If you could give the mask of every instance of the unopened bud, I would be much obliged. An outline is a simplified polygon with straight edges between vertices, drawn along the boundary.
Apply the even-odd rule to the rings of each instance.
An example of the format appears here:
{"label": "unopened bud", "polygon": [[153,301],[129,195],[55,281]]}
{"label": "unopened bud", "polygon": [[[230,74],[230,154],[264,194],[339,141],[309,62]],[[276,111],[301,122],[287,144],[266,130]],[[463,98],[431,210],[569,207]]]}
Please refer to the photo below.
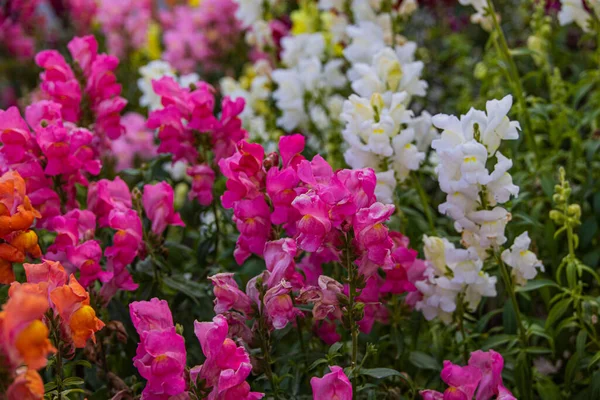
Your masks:
{"label": "unopened bud", "polygon": [[577,204],[572,204],[568,206],[567,211],[569,215],[569,216],[579,219],[581,215],[581,209],[579,205]]}
{"label": "unopened bud", "polygon": [[279,156],[276,152],[272,152],[266,156],[263,162],[263,166],[267,172],[269,170],[273,167],[277,167],[279,163]]}

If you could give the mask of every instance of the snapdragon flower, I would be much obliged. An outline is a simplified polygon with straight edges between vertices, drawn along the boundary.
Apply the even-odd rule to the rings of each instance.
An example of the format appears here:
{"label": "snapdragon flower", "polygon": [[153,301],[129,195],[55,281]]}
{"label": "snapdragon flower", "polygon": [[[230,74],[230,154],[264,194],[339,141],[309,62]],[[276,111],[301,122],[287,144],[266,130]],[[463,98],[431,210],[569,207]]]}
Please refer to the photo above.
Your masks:
{"label": "snapdragon flower", "polygon": [[[514,185],[508,171],[513,163],[497,150],[502,140],[514,140],[518,138],[519,122],[509,120],[507,114],[512,104],[512,97],[508,95],[500,101],[494,100],[486,102],[486,112],[472,109],[460,118],[441,114],[433,117],[434,125],[443,130],[440,138],[433,141],[432,146],[437,152],[440,162],[436,170],[440,187],[447,195],[446,201],[439,206],[439,211],[451,217],[455,222],[456,231],[463,233],[463,238],[469,245],[478,246],[483,249],[496,248],[506,242],[504,229],[511,216],[503,207],[499,206],[518,194],[518,187]],[[492,173],[486,167],[487,159],[495,157],[497,161]]]}
{"label": "snapdragon flower", "polygon": [[529,250],[531,240],[529,237],[528,232],[524,232],[515,239],[512,246],[502,252],[501,257],[504,262],[512,268],[512,273],[516,283],[519,285],[523,285],[529,280],[534,279],[537,274],[537,269],[544,271],[544,267],[541,261],[537,258],[536,254]]}
{"label": "snapdragon flower", "polygon": [[583,30],[586,32],[590,31],[592,21],[594,17],[590,13],[594,13],[597,19],[600,15],[600,2],[596,1],[588,1],[586,6],[586,2],[583,0],[560,0],[561,8],[558,14],[558,17],[560,25],[567,25],[574,22]]}

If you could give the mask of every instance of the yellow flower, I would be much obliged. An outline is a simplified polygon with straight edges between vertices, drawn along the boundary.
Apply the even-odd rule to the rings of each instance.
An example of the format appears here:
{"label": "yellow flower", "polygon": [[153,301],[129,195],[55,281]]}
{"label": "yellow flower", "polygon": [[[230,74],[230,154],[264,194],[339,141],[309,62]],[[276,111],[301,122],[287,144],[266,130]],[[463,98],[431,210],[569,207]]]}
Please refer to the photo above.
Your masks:
{"label": "yellow flower", "polygon": [[148,38],[146,46],[144,49],[144,51],[150,60],[160,59],[161,55],[161,47],[160,43],[161,33],[160,26],[154,22],[150,24],[148,32]]}

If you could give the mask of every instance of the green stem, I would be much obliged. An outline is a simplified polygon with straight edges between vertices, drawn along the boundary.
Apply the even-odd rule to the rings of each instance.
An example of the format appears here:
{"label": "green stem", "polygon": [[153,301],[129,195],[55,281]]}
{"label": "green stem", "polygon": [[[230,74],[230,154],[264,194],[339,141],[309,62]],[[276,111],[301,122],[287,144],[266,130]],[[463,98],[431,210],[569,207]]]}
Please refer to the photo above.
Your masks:
{"label": "green stem", "polygon": [[[280,398],[279,397],[279,391],[275,382],[273,372],[271,367],[272,363],[269,350],[270,346],[269,334],[266,319],[266,317],[261,309],[258,320],[259,324],[259,336],[261,349],[265,365],[265,373],[271,385],[271,388],[276,399]],[[264,303],[261,308],[264,309]],[[262,303],[262,297],[260,302]]]}
{"label": "green stem", "polygon": [[511,300],[517,321],[519,337],[523,348],[526,348],[528,345],[526,331],[523,322],[522,317],[516,296],[512,279],[506,265],[501,258],[501,257],[498,251],[495,255],[497,263],[498,263],[505,286]]}
{"label": "green stem", "polygon": [[429,199],[421,184],[420,185],[420,180],[416,173],[410,175],[414,186],[418,193],[422,203],[423,209],[429,224],[432,235],[437,235],[437,232],[431,211]]}
{"label": "green stem", "polygon": [[524,125],[524,134],[529,150],[534,154],[536,165],[540,164],[540,155],[534,139],[534,134],[529,113],[527,107],[524,91],[516,65],[510,53],[506,38],[499,23],[492,0],[487,0],[488,10],[491,17],[496,35],[493,39],[500,55],[504,60],[508,68],[509,79],[512,84],[519,107],[520,115]]}
{"label": "green stem", "polygon": [[219,244],[221,233],[220,225],[219,221],[218,210],[217,202],[213,201],[212,205],[212,209],[214,214],[215,222],[216,237],[215,238],[215,256],[214,254],[215,264],[219,263],[218,262],[218,256]]}
{"label": "green stem", "polygon": [[351,239],[346,236],[345,257],[345,262],[348,275],[349,291],[349,305],[348,316],[352,340],[351,359],[351,368],[353,399],[357,398],[356,397],[357,362],[358,350],[358,327],[354,318],[354,309],[356,293],[356,277],[355,273],[357,272],[351,258]]}
{"label": "green stem", "polygon": [[464,362],[466,364],[468,364],[469,358],[467,342],[467,337],[465,332],[464,323],[464,300],[463,295],[460,295],[458,305],[458,325],[462,338],[462,350]]}

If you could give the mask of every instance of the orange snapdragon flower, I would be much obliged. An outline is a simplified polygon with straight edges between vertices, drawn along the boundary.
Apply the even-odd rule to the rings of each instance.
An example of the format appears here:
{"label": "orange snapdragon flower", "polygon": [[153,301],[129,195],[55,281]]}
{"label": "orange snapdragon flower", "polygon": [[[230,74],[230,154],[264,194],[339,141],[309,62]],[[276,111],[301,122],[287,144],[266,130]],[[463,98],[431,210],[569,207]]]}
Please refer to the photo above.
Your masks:
{"label": "orange snapdragon flower", "polygon": [[12,365],[16,366],[24,364],[33,369],[38,369],[46,366],[48,355],[56,351],[48,339],[49,329],[42,320],[44,313],[49,309],[49,303],[45,295],[32,291],[18,288],[12,291],[11,296],[0,313],[0,346]]}
{"label": "orange snapdragon flower", "polygon": [[63,321],[70,329],[72,339],[76,348],[81,348],[85,347],[87,340],[91,338],[95,343],[95,333],[104,327],[104,323],[96,317],[95,311],[90,305],[89,293],[83,288],[72,273],[70,277],[68,285],[60,286],[51,291],[50,296],[52,303]]}
{"label": "orange snapdragon flower", "polygon": [[32,369],[27,369],[26,371],[19,373],[8,389],[7,394],[7,400],[41,400],[44,396],[44,384],[42,378],[36,370]]}
{"label": "orange snapdragon flower", "polygon": [[26,253],[37,259],[41,254],[37,234],[29,229],[36,218],[40,218],[41,214],[33,208],[26,194],[25,182],[17,171],[9,171],[0,176],[0,283],[9,284],[15,280],[12,263],[25,261]]}

